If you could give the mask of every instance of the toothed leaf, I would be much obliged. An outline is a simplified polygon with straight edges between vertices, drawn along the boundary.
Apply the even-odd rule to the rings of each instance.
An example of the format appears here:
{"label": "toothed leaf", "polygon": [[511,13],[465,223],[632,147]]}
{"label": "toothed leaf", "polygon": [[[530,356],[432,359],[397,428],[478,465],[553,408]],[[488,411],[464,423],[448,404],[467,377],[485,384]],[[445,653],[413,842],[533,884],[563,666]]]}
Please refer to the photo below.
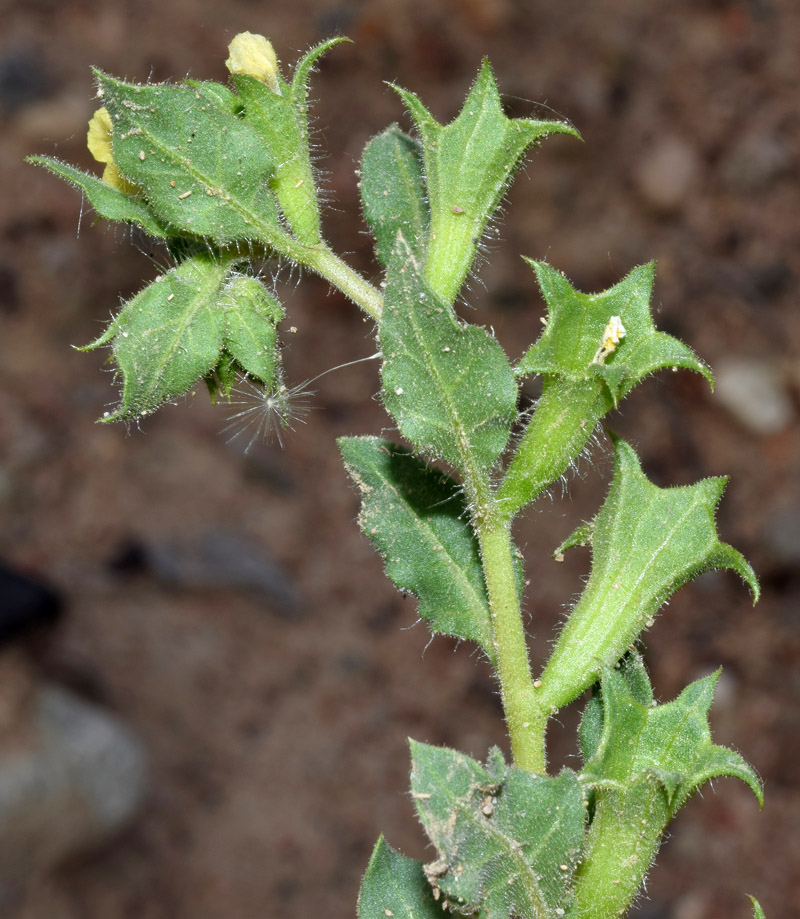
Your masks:
{"label": "toothed leaf", "polygon": [[463,495],[457,483],[440,471],[427,465],[403,448],[374,437],[340,438],[338,442],[347,470],[362,494],[362,507],[359,518],[361,528],[384,558],[387,575],[399,589],[412,593],[419,601],[419,614],[435,632],[477,642],[494,661],[490,615],[477,543],[469,523]]}
{"label": "toothed leaf", "polygon": [[503,348],[484,328],[461,323],[421,277],[419,265],[405,241],[400,236],[390,261],[384,308],[379,328],[382,359],[383,400],[402,432],[422,454],[447,461],[473,483],[483,480],[506,446],[516,411],[517,387]]}
{"label": "toothed leaf", "polygon": [[454,301],[474,261],[478,244],[488,223],[528,149],[548,134],[563,133],[578,136],[574,128],[563,122],[526,119],[510,119],[504,114],[497,86],[488,60],[484,60],[478,75],[459,115],[447,126],[440,126],[415,94],[394,86],[413,118],[423,143],[425,168],[431,215],[430,237],[425,266],[426,279],[439,296],[449,303]]}
{"label": "toothed leaf", "polygon": [[106,219],[133,223],[139,226],[151,236],[164,237],[171,235],[171,229],[151,211],[142,197],[127,194],[96,177],[50,157],[40,156],[28,157],[28,162],[43,166],[55,174],[81,189],[98,215]]}
{"label": "toothed leaf", "polygon": [[723,478],[709,478],[690,486],[661,489],[648,481],[631,446],[617,440],[613,483],[606,500],[594,521],[592,541],[592,573],[580,599],[565,624],[543,675],[539,696],[543,708],[557,711],[595,682],[601,665],[612,665],[619,660],[667,599],[688,581],[705,571],[725,567],[739,573],[757,599],[759,587],[752,569],[740,553],[718,539],[713,516],[727,480]]}
{"label": "toothed leaf", "polygon": [[392,125],[369,142],[364,151],[361,166],[361,196],[365,219],[375,238],[377,256],[383,265],[387,266],[399,231],[403,235],[416,259],[420,260],[424,254],[430,220],[422,168],[422,153],[418,143],[400,131],[397,125]]}
{"label": "toothed leaf", "polygon": [[277,209],[268,181],[275,171],[275,162],[257,132],[222,103],[215,104],[212,94],[193,87],[165,84],[131,85],[96,71],[98,84],[112,121],[114,160],[125,177],[143,188],[150,207],[164,222],[182,232],[209,237],[222,245],[234,240],[261,240],[280,249],[285,247],[287,237],[279,223]]}
{"label": "toothed leaf", "polygon": [[638,656],[634,656],[619,669],[604,666],[602,674],[602,732],[594,750],[580,776],[582,784],[594,794],[594,818],[587,838],[586,853],[576,877],[574,914],[593,918],[621,915],[638,890],[656,852],[666,826],[689,797],[707,781],[719,776],[732,776],[745,781],[762,804],[762,789],[756,773],[737,752],[713,744],[707,719],[718,673],[690,684],[675,701],[654,707],[650,685]]}
{"label": "toothed leaf", "polygon": [[381,836],[376,844],[363,880],[358,900],[357,914],[359,919],[435,919],[444,919],[448,915],[434,899],[433,891],[425,876],[421,862],[404,856],[392,849]]}
{"label": "toothed leaf", "polygon": [[424,867],[429,880],[462,914],[501,919],[553,919],[569,902],[571,880],[580,854],[586,815],[582,793],[576,774],[567,769],[556,777],[539,776],[512,766],[502,767],[494,754],[491,771],[465,755],[453,750],[412,742],[412,793],[419,816],[439,855],[435,862]]}
{"label": "toothed leaf", "polygon": [[81,350],[91,350],[110,343],[123,383],[120,403],[115,411],[103,417],[102,422],[145,416],[163,403],[184,393],[198,380],[210,372],[218,360],[223,344],[223,318],[217,304],[227,269],[225,264],[209,256],[198,256],[186,260],[154,281],[128,303],[102,336]]}
{"label": "toothed leaf", "polygon": [[[655,266],[651,263],[634,269],[618,284],[599,294],[584,294],[574,289],[565,277],[546,263],[529,261],[535,272],[548,309],[547,323],[538,341],[529,349],[516,368],[516,375],[543,374],[543,393],[513,459],[500,492],[501,499],[516,511],[526,505],[566,471],[590,438],[599,420],[642,380],[659,369],[680,367],[698,372],[712,382],[711,370],[686,346],[671,336],[656,330],[649,310]],[[620,320],[625,333],[611,350],[603,350],[606,329],[613,316]]]}

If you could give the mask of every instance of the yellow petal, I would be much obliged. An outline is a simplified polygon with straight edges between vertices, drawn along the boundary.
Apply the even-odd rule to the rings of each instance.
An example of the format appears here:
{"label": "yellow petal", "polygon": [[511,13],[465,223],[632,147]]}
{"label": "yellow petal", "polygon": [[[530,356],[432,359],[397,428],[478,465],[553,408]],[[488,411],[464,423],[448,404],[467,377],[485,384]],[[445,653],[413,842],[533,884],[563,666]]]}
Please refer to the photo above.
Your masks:
{"label": "yellow petal", "polygon": [[141,188],[128,180],[121,174],[116,164],[112,160],[106,164],[102,177],[102,180],[107,184],[119,190],[128,195],[134,195],[141,192]]}
{"label": "yellow petal", "polygon": [[255,78],[266,84],[274,92],[280,96],[279,71],[277,57],[272,44],[264,36],[248,32],[244,32],[236,35],[229,45],[229,57],[226,61],[226,66],[231,74],[244,74]]}
{"label": "yellow petal", "polygon": [[109,113],[105,107],[101,107],[94,114],[89,123],[87,137],[87,145],[90,152],[97,161],[103,163],[111,163],[113,159],[112,139],[113,127]]}

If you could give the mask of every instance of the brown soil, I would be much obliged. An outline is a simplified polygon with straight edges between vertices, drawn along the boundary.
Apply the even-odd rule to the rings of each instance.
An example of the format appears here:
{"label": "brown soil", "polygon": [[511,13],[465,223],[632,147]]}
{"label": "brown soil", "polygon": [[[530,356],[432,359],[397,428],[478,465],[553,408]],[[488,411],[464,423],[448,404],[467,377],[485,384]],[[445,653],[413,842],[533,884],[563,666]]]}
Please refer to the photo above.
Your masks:
{"label": "brown soil", "polygon": [[[89,64],[129,78],[223,77],[227,41],[243,29],[269,34],[284,59],[339,29],[356,41],[331,53],[314,79],[318,136],[334,206],[327,223],[328,238],[362,271],[376,273],[358,214],[355,168],[366,139],[392,121],[408,122],[386,78],[417,91],[441,121],[453,116],[484,54],[489,55],[513,114],[556,111],[574,120],[585,140],[549,139],[513,187],[500,237],[468,298],[515,357],[536,337],[542,307],[520,253],[547,258],[584,290],[601,290],[639,262],[658,259],[656,307],[660,327],[686,339],[713,367],[735,357],[767,362],[797,411],[800,323],[795,287],[800,270],[800,6],[792,0],[682,0],[658,5],[615,0],[573,5],[517,0],[390,0],[261,4],[200,0],[5,0],[0,11],[0,166],[2,181],[0,473],[2,558],[49,580],[67,597],[69,613],[40,660],[43,672],[110,706],[140,733],[152,758],[152,793],[139,821],[114,844],[75,861],[33,887],[13,919],[284,919],[352,916],[361,875],[379,831],[410,856],[430,857],[407,795],[407,737],[456,746],[479,758],[505,739],[490,673],[476,655],[415,625],[415,603],[396,594],[354,522],[357,504],[333,444],[337,434],[376,433],[389,424],[376,399],[376,367],[366,362],[314,383],[316,408],[284,447],[260,445],[246,456],[219,436],[226,411],[212,408],[202,391],[131,430],[92,424],[114,396],[100,357],[73,351],[164,262],[160,251],[131,247],[125,231],[92,221],[71,189],[20,161],[29,152],[49,152],[89,168],[83,128],[93,109]],[[755,611],[733,575],[706,576],[679,594],[648,637],[648,661],[659,697],[671,698],[691,679],[724,665],[713,721],[717,741],[739,748],[766,780],[767,804],[762,815],[744,786],[721,780],[679,816],[636,915],[690,919],[749,916],[745,892],[757,894],[770,918],[800,917],[799,679],[800,432],[794,423],[760,434],[725,410],[699,378],[664,373],[630,397],[612,425],[637,445],[649,474],[662,485],[725,472],[733,477],[719,514],[720,532],[750,558],[762,577],[765,596]],[[603,499],[609,463],[599,452],[568,491],[528,513],[518,530],[532,584],[528,605],[534,657],[540,661],[563,607],[578,593],[588,558],[579,552],[558,567],[548,552]],[[169,585],[130,562],[152,547],[189,544],[221,532],[279,563],[299,599],[292,610],[249,590]],[[297,334],[287,334],[287,378],[296,382],[374,349],[369,330],[349,304],[315,278],[283,278],[280,289]],[[576,717],[554,735],[554,761],[570,761]]]}

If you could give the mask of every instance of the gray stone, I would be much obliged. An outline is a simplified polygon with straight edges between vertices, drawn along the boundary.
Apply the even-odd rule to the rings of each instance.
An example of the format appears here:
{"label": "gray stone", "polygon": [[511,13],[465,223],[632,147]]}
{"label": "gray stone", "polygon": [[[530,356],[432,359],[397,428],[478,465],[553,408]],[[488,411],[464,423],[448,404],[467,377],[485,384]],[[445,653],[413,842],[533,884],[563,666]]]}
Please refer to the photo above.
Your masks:
{"label": "gray stone", "polygon": [[39,688],[32,709],[32,722],[24,743],[4,744],[0,752],[0,902],[11,902],[29,879],[50,869],[68,856],[96,847],[124,827],[138,811],[147,789],[147,769],[144,749],[132,732],[112,715],[53,685]]}
{"label": "gray stone", "polygon": [[156,575],[165,583],[190,588],[249,589],[261,593],[278,606],[283,613],[291,613],[296,610],[297,600],[293,587],[283,570],[268,555],[263,547],[254,545],[237,534],[214,531],[206,533],[191,541],[151,544],[146,549],[147,559]]}
{"label": "gray stone", "polygon": [[715,367],[716,385],[716,397],[734,418],[754,434],[761,435],[776,433],[789,425],[793,418],[793,409],[785,381],[779,371],[770,363],[752,358],[730,357],[720,360]]}
{"label": "gray stone", "polygon": [[668,136],[661,139],[643,155],[636,165],[633,176],[635,185],[646,204],[652,209],[659,212],[670,212],[680,209],[697,183],[701,166],[698,154],[687,142],[676,136]]}

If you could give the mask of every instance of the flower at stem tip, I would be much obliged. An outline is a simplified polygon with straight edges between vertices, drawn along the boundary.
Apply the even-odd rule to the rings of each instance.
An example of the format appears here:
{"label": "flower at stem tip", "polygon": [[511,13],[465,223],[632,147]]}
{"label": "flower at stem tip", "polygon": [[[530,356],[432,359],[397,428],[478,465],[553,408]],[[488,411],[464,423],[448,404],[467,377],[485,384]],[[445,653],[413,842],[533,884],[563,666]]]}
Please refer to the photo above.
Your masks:
{"label": "flower at stem tip", "polygon": [[252,77],[264,83],[277,95],[282,95],[279,80],[279,69],[276,53],[270,41],[262,35],[247,32],[243,32],[236,35],[228,46],[229,56],[225,63],[228,70],[231,74],[241,74]]}

